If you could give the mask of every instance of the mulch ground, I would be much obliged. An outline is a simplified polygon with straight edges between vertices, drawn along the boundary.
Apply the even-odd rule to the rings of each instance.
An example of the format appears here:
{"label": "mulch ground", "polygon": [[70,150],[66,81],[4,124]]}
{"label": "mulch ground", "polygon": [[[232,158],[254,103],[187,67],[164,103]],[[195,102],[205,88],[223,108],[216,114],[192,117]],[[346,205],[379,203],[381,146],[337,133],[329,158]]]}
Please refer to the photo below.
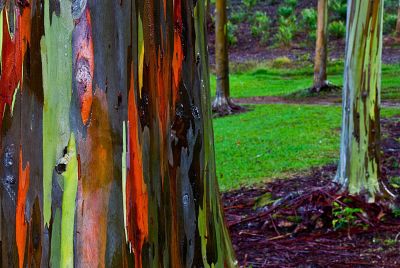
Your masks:
{"label": "mulch ground", "polygon": [[[389,204],[399,204],[398,198],[380,198],[374,203],[367,203],[362,196],[351,196],[346,193],[341,193],[338,185],[332,182],[336,169],[335,165],[313,169],[306,175],[300,175],[290,178],[260,185],[255,188],[244,188],[223,194],[223,199],[226,219],[230,232],[239,263],[244,267],[400,267],[400,230],[400,218],[396,218]],[[394,196],[400,196],[400,190],[389,183],[389,178],[400,177],[400,117],[382,120],[382,131],[383,135],[382,146],[383,153],[382,176],[382,183]],[[334,228],[333,221],[346,219],[347,215],[339,212],[354,209],[347,217],[353,217],[350,225],[343,221]]]}

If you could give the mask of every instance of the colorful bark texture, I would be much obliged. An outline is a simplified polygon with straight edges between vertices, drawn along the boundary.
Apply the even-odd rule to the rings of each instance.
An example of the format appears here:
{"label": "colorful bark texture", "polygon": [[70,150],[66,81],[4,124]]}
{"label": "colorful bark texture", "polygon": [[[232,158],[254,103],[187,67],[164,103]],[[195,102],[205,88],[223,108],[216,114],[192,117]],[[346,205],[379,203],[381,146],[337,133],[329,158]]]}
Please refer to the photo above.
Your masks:
{"label": "colorful bark texture", "polygon": [[2,110],[0,163],[2,267],[237,267],[223,216],[216,179],[209,88],[209,77],[205,27],[206,7],[205,0],[135,0],[120,1],[98,0],[0,0],[0,105]]}
{"label": "colorful bark texture", "polygon": [[375,195],[379,192],[379,184],[380,170],[379,166],[380,152],[379,140],[380,136],[380,97],[381,75],[382,35],[383,0],[369,1],[359,1],[353,0],[348,2],[347,35],[346,42],[345,73],[343,95],[343,116],[340,159],[336,180],[348,189],[351,194],[365,194],[370,201],[374,200]]}

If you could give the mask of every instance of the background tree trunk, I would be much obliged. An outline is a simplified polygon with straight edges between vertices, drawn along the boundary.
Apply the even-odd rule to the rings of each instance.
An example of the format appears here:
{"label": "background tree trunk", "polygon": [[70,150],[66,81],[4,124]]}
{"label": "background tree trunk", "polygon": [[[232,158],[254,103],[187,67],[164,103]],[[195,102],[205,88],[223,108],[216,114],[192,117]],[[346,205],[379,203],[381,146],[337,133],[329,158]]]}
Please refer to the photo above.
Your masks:
{"label": "background tree trunk", "polygon": [[314,72],[314,83],[312,91],[317,92],[321,91],[323,89],[328,86],[327,77],[327,61],[328,53],[327,49],[328,25],[328,0],[318,0],[318,16],[317,35],[315,55]]}
{"label": "background tree trunk", "polygon": [[343,116],[340,159],[336,180],[347,187],[351,194],[365,193],[372,201],[379,188],[380,171],[379,167],[380,151],[379,141],[380,137],[380,102],[382,35],[383,0],[364,2],[356,0],[348,1],[348,10],[345,67],[345,71],[343,95]]}
{"label": "background tree trunk", "polygon": [[229,60],[228,56],[227,35],[227,31],[226,27],[227,23],[226,0],[216,0],[215,19],[215,31],[216,35],[215,44],[216,75],[216,95],[215,99],[212,104],[212,108],[215,113],[220,116],[228,115],[237,112],[239,112],[242,108],[234,103],[230,98],[229,73]]}
{"label": "background tree trunk", "polygon": [[396,33],[397,37],[399,37],[400,39],[400,0],[399,0],[398,9],[397,21],[396,26]]}
{"label": "background tree trunk", "polygon": [[[11,1],[1,11],[2,29],[0,33],[2,46],[1,57],[0,105],[4,112],[1,122],[1,177],[2,267],[218,267],[235,267],[236,263],[223,216],[216,179],[209,88],[209,79],[205,29],[205,2],[182,0],[169,1],[143,0],[138,1],[78,0],[71,1],[48,0],[33,0],[29,2]],[[15,25],[9,24],[15,13]]]}

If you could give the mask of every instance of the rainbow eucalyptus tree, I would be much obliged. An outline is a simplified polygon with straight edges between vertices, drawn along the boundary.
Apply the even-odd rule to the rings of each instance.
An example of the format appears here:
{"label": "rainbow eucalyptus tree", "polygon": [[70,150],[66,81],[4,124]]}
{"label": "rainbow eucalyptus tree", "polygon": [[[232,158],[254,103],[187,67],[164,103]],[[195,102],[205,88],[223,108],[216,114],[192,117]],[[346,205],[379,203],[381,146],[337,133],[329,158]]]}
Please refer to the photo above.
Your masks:
{"label": "rainbow eucalyptus tree", "polygon": [[220,116],[228,115],[242,110],[242,107],[238,106],[232,101],[230,97],[229,74],[229,61],[228,56],[227,33],[226,26],[227,28],[226,0],[216,0],[215,17],[215,32],[216,36],[215,41],[215,51],[216,73],[216,96],[212,104],[212,108],[213,112]]}
{"label": "rainbow eucalyptus tree", "polygon": [[1,60],[0,103],[2,111],[1,130],[1,177],[2,267],[232,267],[236,265],[229,236],[224,222],[215,175],[205,28],[205,1],[176,0],[172,1],[140,0],[134,1],[82,0],[9,0],[1,4],[0,21]]}
{"label": "rainbow eucalyptus tree", "polygon": [[383,0],[367,1],[350,0],[348,4],[347,30],[343,98],[343,114],[340,159],[336,180],[348,189],[351,194],[365,194],[371,201],[380,190],[379,184],[380,170],[379,166],[380,152],[379,142],[380,138],[380,95],[381,73],[382,36]]}
{"label": "rainbow eucalyptus tree", "polygon": [[314,66],[314,83],[311,91],[315,92],[319,92],[325,88],[329,86],[327,79],[327,62],[328,52],[327,48],[328,24],[328,0],[318,0],[318,12],[317,35],[315,55]]}

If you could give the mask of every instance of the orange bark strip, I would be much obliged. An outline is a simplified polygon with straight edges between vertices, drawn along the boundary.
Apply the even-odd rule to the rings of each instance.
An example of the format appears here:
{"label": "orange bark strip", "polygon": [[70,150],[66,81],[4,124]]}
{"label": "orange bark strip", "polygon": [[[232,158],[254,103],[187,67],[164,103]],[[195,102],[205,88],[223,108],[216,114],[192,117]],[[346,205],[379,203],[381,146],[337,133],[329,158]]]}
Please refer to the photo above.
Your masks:
{"label": "orange bark strip", "polygon": [[23,167],[22,152],[22,148],[20,145],[19,164],[19,171],[18,192],[16,210],[16,242],[18,251],[19,263],[19,267],[22,268],[24,264],[24,259],[26,243],[27,229],[28,226],[25,217],[25,212],[26,200],[29,186],[30,178],[29,179],[30,168],[29,161],[27,164],[25,170]]}
{"label": "orange bark strip", "polygon": [[148,236],[148,195],[143,176],[142,155],[142,149],[140,144],[138,132],[140,123],[137,112],[137,107],[134,90],[133,65],[132,63],[131,73],[130,92],[129,90],[128,102],[129,138],[129,149],[128,153],[129,157],[129,163],[127,175],[126,190],[127,223],[128,239],[134,250],[135,256],[135,267],[142,267],[142,258],[141,254],[143,245]]}
{"label": "orange bark strip", "polygon": [[88,8],[86,8],[84,15],[78,20],[73,33],[74,66],[75,77],[81,112],[81,116],[83,124],[86,125],[89,119],[93,100],[93,85],[94,63],[94,58],[93,43],[92,32],[91,17]]}
{"label": "orange bark strip", "polygon": [[[6,15],[3,15],[3,41],[1,55],[2,55],[0,85],[0,112],[3,113],[6,104],[11,105],[13,96],[19,83],[22,89],[22,73],[23,59],[27,48],[27,44],[30,39],[30,16],[31,12],[29,7],[26,7],[21,10],[17,7],[16,12],[16,18],[14,38],[11,37],[9,31],[9,26]],[[0,126],[1,128],[1,121]]]}
{"label": "orange bark strip", "polygon": [[173,107],[174,107],[178,93],[180,78],[181,77],[182,65],[184,56],[182,48],[182,41],[181,39],[183,23],[182,24],[181,4],[181,0],[174,0],[174,30],[175,28],[174,35],[174,50],[172,62],[173,74],[173,83],[174,81],[173,90]]}
{"label": "orange bark strip", "polygon": [[77,198],[78,205],[77,220],[77,267],[105,267],[105,259],[107,239],[107,226],[109,199],[111,184],[113,177],[113,168],[112,141],[111,132],[106,95],[103,90],[97,89],[94,95],[91,122],[87,129],[87,135],[85,139],[79,133],[78,140],[78,145],[80,168],[80,174]]}

